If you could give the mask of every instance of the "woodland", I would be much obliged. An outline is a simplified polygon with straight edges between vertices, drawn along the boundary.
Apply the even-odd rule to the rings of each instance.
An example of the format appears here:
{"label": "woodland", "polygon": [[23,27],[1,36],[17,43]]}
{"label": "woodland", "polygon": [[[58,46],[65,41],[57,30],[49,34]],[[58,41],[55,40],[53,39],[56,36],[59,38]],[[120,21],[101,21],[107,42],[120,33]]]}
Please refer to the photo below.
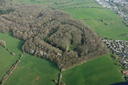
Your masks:
{"label": "woodland", "polygon": [[56,63],[58,67],[62,71],[78,65],[83,63],[96,57],[104,55],[108,53],[108,51],[106,47],[99,36],[94,32],[91,29],[91,28],[84,24],[82,21],[73,19],[71,15],[67,13],[57,9],[53,9],[52,7],[47,7],[43,8],[41,7],[43,6],[34,4],[32,5],[28,5],[18,6],[10,8],[0,8],[0,32],[5,33],[12,32],[13,36],[14,37],[19,39],[25,41],[24,45],[22,46],[22,50],[23,54],[25,52],[42,58],[47,59]]}

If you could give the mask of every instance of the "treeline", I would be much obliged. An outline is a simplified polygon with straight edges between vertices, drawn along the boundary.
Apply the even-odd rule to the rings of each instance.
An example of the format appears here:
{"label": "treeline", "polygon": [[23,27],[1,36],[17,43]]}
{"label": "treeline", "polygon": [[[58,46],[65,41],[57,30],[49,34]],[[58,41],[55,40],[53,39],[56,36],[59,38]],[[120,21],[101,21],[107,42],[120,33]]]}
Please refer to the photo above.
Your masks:
{"label": "treeline", "polygon": [[2,10],[4,9],[0,9],[0,15],[7,14],[14,11],[14,9],[10,8],[6,9]]}
{"label": "treeline", "polygon": [[0,40],[0,46],[4,47],[5,49],[6,45],[6,42],[4,40]]}
{"label": "treeline", "polygon": [[5,15],[0,16],[0,32],[4,32],[5,33],[10,31],[12,32],[14,37],[21,39],[26,41],[24,45],[22,47],[22,51],[25,52],[30,53],[39,57],[45,58],[55,62],[58,65],[59,69],[64,70],[80,64],[85,62],[86,61],[102,55],[106,54],[107,52],[106,48],[99,37],[87,26],[82,22],[77,20],[73,20],[69,14],[65,12],[58,10],[52,10],[52,9],[48,7],[49,8],[42,9],[42,7],[38,5],[23,5],[25,6],[18,7],[15,11]]}
{"label": "treeline", "polygon": [[0,0],[0,6],[4,6],[3,7],[10,5],[10,0]]}

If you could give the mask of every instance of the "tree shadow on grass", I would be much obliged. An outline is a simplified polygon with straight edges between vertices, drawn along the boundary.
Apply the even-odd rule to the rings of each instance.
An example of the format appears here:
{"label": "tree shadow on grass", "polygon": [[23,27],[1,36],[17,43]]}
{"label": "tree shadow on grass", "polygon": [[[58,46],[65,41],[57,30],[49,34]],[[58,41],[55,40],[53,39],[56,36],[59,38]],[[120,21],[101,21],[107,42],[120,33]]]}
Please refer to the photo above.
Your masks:
{"label": "tree shadow on grass", "polygon": [[23,46],[25,42],[23,41],[19,41],[17,46],[17,50],[18,48],[21,52],[22,50],[22,46]]}
{"label": "tree shadow on grass", "polygon": [[53,61],[48,60],[49,65],[53,68],[57,70],[59,70],[59,68],[58,68],[56,63]]}
{"label": "tree shadow on grass", "polygon": [[58,66],[57,65],[54,61],[49,61],[51,60],[40,57],[35,56],[29,53],[27,53],[28,55],[39,58],[43,59],[47,61],[49,66],[57,70],[59,70]]}
{"label": "tree shadow on grass", "polygon": [[[22,51],[22,47],[24,45],[25,41],[19,39],[18,40],[20,40],[18,43],[17,48],[18,50]],[[9,32],[9,36],[13,37],[14,39],[15,37],[13,37],[13,33],[12,32]],[[17,38],[16,39],[17,39]]]}

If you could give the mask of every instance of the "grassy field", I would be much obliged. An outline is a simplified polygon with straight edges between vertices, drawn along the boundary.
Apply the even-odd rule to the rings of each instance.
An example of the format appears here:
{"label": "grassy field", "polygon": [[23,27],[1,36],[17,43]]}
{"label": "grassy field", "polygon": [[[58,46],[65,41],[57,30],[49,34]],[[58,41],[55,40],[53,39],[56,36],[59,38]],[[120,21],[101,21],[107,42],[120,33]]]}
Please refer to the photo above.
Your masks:
{"label": "grassy field", "polygon": [[10,54],[7,50],[0,46],[0,79],[1,79],[10,67],[15,61],[17,58],[17,57],[10,55]]}
{"label": "grassy field", "polygon": [[[114,14],[114,12],[112,10],[102,9],[88,8],[85,10],[82,8],[78,9],[67,9],[66,11],[70,12],[70,14],[71,12],[74,18],[83,20],[86,24],[92,28],[96,33],[102,37],[108,38],[111,39],[127,40],[128,40],[127,36],[122,36],[123,34],[127,34],[128,30],[128,26],[127,28],[122,22],[123,21],[118,15]],[[97,10],[98,12],[98,13],[96,12]],[[81,16],[79,15],[80,13],[81,15]],[[102,11],[102,15],[101,13]]]}
{"label": "grassy field", "polygon": [[[104,38],[114,39],[123,40],[128,40],[128,38],[127,38],[128,36],[122,36],[124,34],[128,34],[128,27],[124,25],[123,21],[122,23],[123,20],[119,15],[115,14],[113,10],[108,9],[92,8],[73,8],[71,9],[65,9],[63,10],[68,12],[68,13],[72,14],[72,15],[75,19],[79,19],[83,21],[83,22],[89,26],[100,36]],[[92,4],[94,4],[93,2]]]}
{"label": "grassy field", "polygon": [[11,55],[9,51],[8,51],[4,48],[0,46],[0,80],[7,71],[8,69],[9,71],[10,65],[11,67],[13,63],[14,65],[14,62],[18,59],[20,54],[21,54],[21,51],[18,49],[21,49],[20,46],[23,42],[19,40],[12,37],[11,34],[6,34],[0,33],[0,39],[5,40],[7,44],[7,47],[6,48],[10,49],[10,51],[15,53],[17,55],[13,56]]}
{"label": "grassy field", "polygon": [[96,3],[95,0],[75,0],[71,1],[72,0],[68,1],[65,1],[65,3],[59,2],[55,5],[52,4],[53,7],[59,9],[63,10],[71,14],[73,18],[81,20],[87,25],[91,27],[98,35],[104,38],[114,39],[123,40],[128,40],[127,36],[123,36],[124,34],[128,34],[128,27],[121,21],[124,21],[120,16],[116,14],[113,10],[105,8]]}
{"label": "grassy field", "polygon": [[56,66],[55,64],[43,59],[41,59],[37,57],[31,55],[25,54],[23,58],[17,67],[8,79],[6,83],[3,85],[55,85],[55,83],[51,80],[56,80],[58,79],[58,75],[59,71]]}
{"label": "grassy field", "polygon": [[72,69],[66,70],[68,71],[63,72],[63,80],[66,84],[67,85],[108,85],[119,82],[126,81],[123,78],[122,74],[121,74],[116,65],[112,64],[114,63],[110,57],[111,56],[104,56],[100,57],[91,61],[88,62]]}
{"label": "grassy field", "polygon": [[[81,20],[93,29],[96,33],[102,37],[111,39],[128,40],[127,36],[121,36],[124,34],[128,34],[128,27],[127,27],[122,23],[123,19],[113,11],[109,9],[103,8],[99,5],[93,0],[64,0],[66,1],[60,0],[37,0],[34,2],[30,2],[33,0],[11,0],[18,4],[43,4],[43,6],[51,6],[54,8],[61,9],[69,13],[73,16],[73,18]],[[112,63],[114,63],[110,57],[111,56],[103,56],[98,58],[81,65],[67,71],[63,72],[63,80],[66,84],[67,85],[107,85],[119,82],[124,81],[122,75],[119,71],[117,67]],[[25,54],[22,60],[14,71],[5,83],[5,85],[52,85],[56,85],[51,81],[53,80],[57,80],[59,71],[58,70],[56,66],[52,63],[46,60],[35,57],[31,55]],[[2,39],[6,41],[7,42],[7,46],[11,51],[16,53],[16,56],[11,56],[9,52],[1,47],[0,48],[0,52],[2,52],[2,54],[0,54],[0,78],[1,78],[13,63],[18,58],[21,53],[21,46],[23,42],[17,39],[10,37],[11,34],[4,34],[0,33],[0,39]],[[71,45],[70,49],[70,51],[72,47]]]}
{"label": "grassy field", "polygon": [[[25,54],[22,60],[19,64],[18,66],[10,76],[5,84],[6,85],[43,85],[41,84],[48,85],[54,85],[56,84],[51,81],[53,80],[57,80],[59,71],[57,68],[57,66],[55,64],[48,61],[31,55]],[[13,56],[10,53],[10,52],[5,49],[6,48],[0,47],[0,69],[1,67],[0,72],[0,80],[2,77],[6,72],[15,62],[19,57],[21,53],[21,47],[23,43],[24,42],[15,38],[13,38],[11,33],[7,34],[0,33],[0,39],[5,40],[7,44],[7,48],[11,50],[10,51],[15,53],[17,55]]]}
{"label": "grassy field", "polygon": [[24,43],[24,42],[20,40],[13,37],[12,38],[12,33],[8,33],[6,34],[0,33],[0,39],[1,39],[6,41],[7,47],[5,48],[10,49],[10,51],[15,53],[17,57],[18,56],[22,53],[21,51],[21,47]]}

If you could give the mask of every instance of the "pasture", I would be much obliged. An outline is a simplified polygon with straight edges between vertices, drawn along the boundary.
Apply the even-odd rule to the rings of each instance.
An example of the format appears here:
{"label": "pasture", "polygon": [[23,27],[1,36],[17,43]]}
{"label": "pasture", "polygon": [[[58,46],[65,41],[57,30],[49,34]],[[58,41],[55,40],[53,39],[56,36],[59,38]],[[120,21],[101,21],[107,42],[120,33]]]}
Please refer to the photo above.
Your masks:
{"label": "pasture", "polygon": [[[74,19],[78,19],[83,21],[86,25],[90,26],[100,37],[112,39],[127,40],[128,40],[127,36],[123,36],[123,34],[127,34],[128,30],[128,26],[127,28],[122,21],[124,20],[112,10],[104,8],[99,5],[93,0],[64,0],[66,1],[60,0],[38,0],[34,2],[34,0],[23,0],[11,0],[13,1],[17,4],[43,4],[43,7],[50,6],[54,8],[63,10],[71,14]],[[119,82],[125,81],[117,66],[115,65],[114,64],[113,60],[111,59],[109,55],[105,56],[100,57],[76,67],[63,72],[63,80],[66,84],[67,85],[107,85]],[[51,80],[57,80],[59,71],[54,63],[52,63],[48,61],[28,54],[24,54],[24,56],[20,63],[19,63],[17,67],[13,72],[8,79],[4,84],[5,85],[54,85],[56,84]],[[2,77],[13,63],[18,59],[20,54],[21,54],[21,46],[22,46],[24,42],[20,40],[13,38],[11,33],[7,34],[4,34],[0,33],[0,39],[5,40],[7,44],[7,48],[11,50],[9,51],[15,52],[16,56],[12,56],[7,50],[1,47],[0,48],[0,53],[1,51],[0,58],[0,80]],[[70,46],[70,50],[72,50],[73,46]]]}
{"label": "pasture", "polygon": [[[23,42],[19,40],[12,37],[11,33],[6,34],[0,33],[0,39],[1,39],[5,41],[6,41],[7,47],[6,45],[6,49],[0,46],[0,80],[9,69],[12,65],[13,63],[14,65],[14,62],[18,59],[20,54],[21,54],[21,52],[20,48],[21,50],[20,46]],[[14,52],[16,55],[15,56],[11,55],[11,52]],[[6,50],[9,49],[10,51],[10,52]]]}
{"label": "pasture", "polygon": [[17,57],[16,56],[12,56],[6,49],[0,46],[0,81],[4,75],[5,73],[6,75],[6,73],[15,61],[16,61]]}
{"label": "pasture", "polygon": [[26,55],[25,53],[23,58],[16,68],[10,76],[4,85],[54,85],[56,84],[52,81],[54,80],[58,80],[58,75],[59,71],[56,65],[55,64],[43,59],[27,54]]}
{"label": "pasture", "polygon": [[21,47],[24,43],[24,41],[22,41],[13,37],[12,33],[8,33],[4,34],[5,33],[0,33],[0,39],[4,40],[4,42],[5,40],[7,45],[6,48],[8,49],[12,52],[13,52],[17,55],[15,56],[19,56],[22,52],[21,51]]}
{"label": "pasture", "polygon": [[67,85],[109,85],[119,82],[126,81],[123,78],[123,77],[120,71],[119,71],[117,66],[115,65],[114,64],[113,60],[111,59],[109,55],[105,56],[103,56],[95,59],[91,61],[89,61],[85,63],[74,68],[68,70],[64,72],[63,73],[63,79],[62,79],[66,84]]}
{"label": "pasture", "polygon": [[[43,85],[41,84],[48,85],[55,85],[55,83],[51,80],[57,80],[59,71],[56,65],[55,64],[43,59],[27,54],[24,54],[24,56],[22,60],[17,67],[9,77],[5,84],[3,85],[33,85],[31,84],[38,85]],[[15,53],[17,55],[13,56],[10,53],[10,52],[5,49],[6,48],[0,47],[0,69],[1,67],[0,72],[0,80],[3,76],[15,62],[20,56],[22,54],[21,51],[21,46],[23,45],[23,41],[19,40],[15,38],[13,38],[11,33],[6,34],[0,33],[0,39],[5,40],[7,44],[7,49],[11,50],[10,51]]]}
{"label": "pasture", "polygon": [[[123,19],[112,10],[101,7],[99,9],[98,6],[94,5],[96,4],[99,5],[96,3],[89,3],[92,4],[92,8],[88,8],[84,7],[86,8],[78,7],[80,8],[76,7],[77,8],[73,7],[75,8],[72,7],[71,9],[67,8],[68,9],[64,9],[62,10],[66,11],[71,14],[73,18],[82,20],[85,24],[91,27],[100,37],[112,39],[123,40],[128,40],[128,38],[127,38],[128,36],[122,36],[124,35],[122,34],[127,34],[128,30],[128,27],[121,21],[125,21]],[[86,4],[83,5],[86,6]]]}

